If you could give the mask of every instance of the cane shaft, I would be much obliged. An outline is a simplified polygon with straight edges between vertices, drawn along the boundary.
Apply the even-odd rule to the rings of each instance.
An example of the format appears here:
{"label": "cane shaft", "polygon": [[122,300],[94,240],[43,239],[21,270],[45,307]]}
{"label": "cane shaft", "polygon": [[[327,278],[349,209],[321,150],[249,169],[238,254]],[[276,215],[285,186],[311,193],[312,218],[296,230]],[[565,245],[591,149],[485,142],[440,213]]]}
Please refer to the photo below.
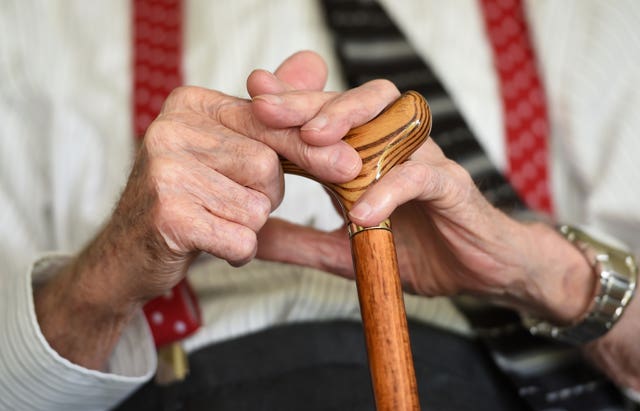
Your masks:
{"label": "cane shaft", "polygon": [[[376,404],[378,411],[396,411],[419,410],[416,379],[414,370],[403,298],[393,237],[389,226],[383,223],[379,226],[366,228],[349,225],[354,266],[369,361],[369,365]],[[407,92],[370,122],[351,130],[343,140],[357,151],[363,163],[360,174],[352,181],[340,184],[321,182],[333,193],[347,218],[350,210],[364,192],[395,166],[406,160],[428,137],[431,127],[431,115],[428,105],[422,96],[415,92]],[[316,179],[302,168],[282,158],[282,167],[285,172]]]}
{"label": "cane shaft", "polygon": [[420,409],[404,304],[398,269],[397,259],[392,232],[387,229],[369,229],[352,234],[351,245],[361,312],[364,327],[368,358],[377,411],[416,410]]}

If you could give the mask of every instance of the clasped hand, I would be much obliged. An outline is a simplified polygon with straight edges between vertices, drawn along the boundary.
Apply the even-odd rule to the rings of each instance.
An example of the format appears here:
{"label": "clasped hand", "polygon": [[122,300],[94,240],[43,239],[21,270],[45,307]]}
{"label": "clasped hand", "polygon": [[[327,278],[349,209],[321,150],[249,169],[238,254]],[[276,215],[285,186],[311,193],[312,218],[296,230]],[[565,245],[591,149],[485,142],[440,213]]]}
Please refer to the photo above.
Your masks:
{"label": "clasped hand", "polygon": [[[344,93],[322,92],[328,71],[320,56],[305,51],[288,58],[274,74],[257,69],[246,80],[251,101],[196,87],[177,88],[167,99],[158,118],[148,128],[125,189],[111,218],[90,245],[50,282],[35,292],[36,308],[43,332],[54,348],[74,362],[100,369],[132,313],[144,302],[167,291],[181,279],[197,254],[204,251],[239,266],[256,257],[319,268],[348,277],[353,276],[348,240],[343,230],[325,233],[268,217],[283,199],[284,185],[278,155],[289,159],[323,181],[339,183],[356,178],[362,164],[357,152],[341,140],[348,130],[369,121],[400,95],[391,82],[377,79]],[[575,284],[575,276],[588,269],[582,255],[544,225],[521,225],[487,203],[463,167],[446,158],[435,143],[429,140],[406,162],[397,166],[363,195],[350,212],[349,220],[361,225],[374,225],[392,215],[403,283],[408,291],[428,296],[471,293],[566,322],[580,315],[588,304],[590,282]],[[586,297],[567,301],[565,291],[569,285]],[[78,340],[88,347],[96,349],[78,350]],[[64,330],[69,328],[82,335],[75,337]],[[72,311],[74,324],[67,321]]]}
{"label": "clasped hand", "polygon": [[[282,201],[284,186],[278,155],[288,158],[325,182],[345,182],[357,176],[362,162],[354,150],[341,140],[349,129],[367,122],[400,95],[389,81],[377,80],[343,93],[322,92],[327,73],[323,61],[314,53],[302,52],[291,57],[273,74],[259,70],[252,73],[246,83],[252,102],[205,89],[190,87],[176,89],[165,102],[161,114],[148,129],[127,186],[109,226],[114,249],[123,247],[133,254],[128,261],[137,261],[135,274],[121,281],[119,293],[139,302],[161,294],[180,280],[196,253],[204,251],[239,266],[256,257],[316,267],[347,276],[353,276],[348,242],[342,230],[327,234],[281,221],[269,221],[269,215]],[[517,304],[519,299],[543,299],[547,297],[527,294],[538,291],[527,286],[538,262],[530,254],[536,237],[531,227],[516,222],[487,203],[463,167],[447,158],[431,139],[406,162],[398,166],[363,195],[348,217],[361,225],[374,225],[393,214],[403,282],[407,290],[424,295],[452,295],[464,292],[486,296],[496,301]],[[544,315],[548,301],[542,301],[537,309]],[[318,252],[320,246],[333,249],[328,253]]]}

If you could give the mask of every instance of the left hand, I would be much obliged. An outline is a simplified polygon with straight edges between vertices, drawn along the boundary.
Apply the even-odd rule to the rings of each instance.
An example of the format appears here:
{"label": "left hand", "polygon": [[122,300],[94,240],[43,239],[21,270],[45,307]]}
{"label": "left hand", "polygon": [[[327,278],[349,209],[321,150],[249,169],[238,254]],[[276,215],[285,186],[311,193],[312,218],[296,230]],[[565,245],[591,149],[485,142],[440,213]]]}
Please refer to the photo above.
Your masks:
{"label": "left hand", "polygon": [[[590,302],[593,286],[585,259],[574,247],[548,227],[541,224],[524,224],[512,219],[488,203],[463,167],[447,158],[433,141],[429,140],[406,162],[397,166],[363,195],[349,215],[350,220],[360,225],[372,226],[391,216],[395,233],[402,281],[408,291],[428,296],[465,293],[477,295],[566,324],[583,314]],[[342,229],[327,233],[271,219],[259,233],[258,257],[318,268],[352,278],[353,272],[348,240]],[[332,121],[341,106],[352,104],[348,92],[319,108],[314,118],[297,118],[293,113],[307,101],[307,92],[281,88],[278,94],[284,103],[278,107],[255,104],[253,108],[255,116],[271,127],[301,127],[301,138],[308,143],[328,143],[330,139],[343,136],[353,125],[367,120],[358,117],[351,123]],[[370,99],[360,100],[370,104],[381,97],[372,94]],[[309,127],[319,122],[325,124],[324,128]],[[566,299],[568,293],[578,298]]]}
{"label": "left hand", "polygon": [[[489,204],[475,186],[467,172],[459,165],[446,158],[434,142],[430,140],[406,162],[396,167],[363,195],[348,218],[361,225],[375,225],[388,217],[392,218],[401,276],[406,290],[425,295],[450,295],[460,293],[470,293],[530,312],[559,324],[575,322],[583,317],[592,300],[594,286],[593,271],[582,254],[551,227],[540,223],[526,224],[514,220]],[[271,218],[259,233],[258,257],[314,267],[352,278],[353,271],[348,238],[343,228],[329,233]],[[625,314],[610,332],[585,346],[585,354],[618,385],[640,391],[639,361],[640,351],[635,337],[640,329],[640,300],[636,295]],[[265,83],[254,85],[253,93],[288,93],[296,88],[269,77]],[[302,126],[304,121],[280,121],[280,127]],[[318,136],[301,133],[309,142]],[[257,105],[253,108],[259,118],[262,107]],[[279,107],[285,113],[296,105]],[[278,110],[268,113],[278,119]]]}

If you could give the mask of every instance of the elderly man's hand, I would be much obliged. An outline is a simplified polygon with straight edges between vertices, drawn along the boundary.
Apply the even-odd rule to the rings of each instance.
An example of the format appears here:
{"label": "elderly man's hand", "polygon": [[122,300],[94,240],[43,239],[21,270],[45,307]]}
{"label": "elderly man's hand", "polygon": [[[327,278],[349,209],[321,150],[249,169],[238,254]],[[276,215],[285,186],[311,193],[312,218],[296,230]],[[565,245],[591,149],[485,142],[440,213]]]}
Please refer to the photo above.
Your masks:
{"label": "elderly man's hand", "polygon": [[[524,224],[511,218],[487,202],[463,167],[447,158],[433,140],[428,140],[408,161],[397,166],[367,191],[350,212],[349,219],[362,226],[373,226],[391,216],[394,229],[403,284],[408,291],[428,296],[440,295],[473,294],[516,308],[521,308],[560,323],[569,323],[582,315],[590,304],[594,283],[586,260],[576,248],[544,224]],[[343,229],[327,233],[273,219],[260,231],[258,257],[319,268],[349,277],[353,276],[351,257],[347,239]],[[303,103],[311,93],[282,89],[278,95],[283,103],[276,107],[255,106],[254,111],[261,121],[282,127],[302,125],[301,139],[310,143],[331,141],[327,137],[335,128],[345,132],[351,124],[344,124],[344,118],[336,118],[338,100],[322,107],[314,118],[278,120]],[[316,123],[325,123],[323,128],[308,127]],[[369,100],[362,100],[365,107]],[[570,293],[574,298],[565,298]]]}
{"label": "elderly man's hand", "polygon": [[[433,141],[429,140],[406,162],[396,167],[367,191],[352,210],[348,218],[359,225],[372,226],[391,216],[397,248],[402,281],[408,291],[428,296],[466,293],[529,312],[559,324],[574,323],[583,319],[593,301],[596,279],[589,262],[581,252],[546,224],[518,222],[491,206],[477,189],[468,173],[458,164],[448,159]],[[259,232],[258,257],[267,259],[311,266],[353,278],[350,250],[344,227],[329,233],[271,218]],[[610,332],[585,346],[584,353],[620,386],[640,391],[640,351],[636,336],[640,327],[640,298],[636,297],[631,302],[624,315]],[[279,127],[301,125],[300,119],[289,118],[283,122],[284,115],[306,98],[303,93],[279,86],[277,80],[261,78],[265,81],[258,85],[251,83],[254,93],[272,92],[279,95],[284,103],[278,107],[254,106],[256,116],[267,124],[276,121]],[[335,102],[322,109],[310,123],[324,123],[325,127],[303,126],[302,139],[307,142],[331,142],[331,130],[345,128],[344,118],[335,118]]]}
{"label": "elderly man's hand", "polygon": [[[356,152],[340,139],[346,130],[373,117],[399,94],[389,82],[377,82],[345,95],[320,92],[326,80],[326,67],[318,55],[303,51],[289,58],[274,75],[261,71],[254,72],[248,82],[249,91],[255,98],[253,102],[198,87],[186,87],[175,90],[166,101],[160,114],[147,130],[126,187],[112,217],[91,244],[63,270],[35,292],[36,311],[44,335],[56,350],[71,361],[96,369],[103,366],[129,317],[144,302],[167,291],[183,277],[194,257],[202,251],[226,260],[233,265],[241,265],[251,260],[256,253],[258,232],[283,197],[283,178],[278,155],[285,157],[323,180],[335,182],[349,181],[358,174],[362,163]],[[311,143],[301,140],[299,127],[284,127],[280,124],[299,123],[315,117],[321,108],[333,106],[341,109],[334,115],[344,126],[329,133],[318,133],[312,128],[301,132],[319,137]],[[294,107],[270,93],[272,86],[303,90]],[[279,113],[271,122],[258,121],[253,105],[259,106],[258,113]],[[358,102],[373,95],[376,99],[363,108]],[[256,96],[254,90],[267,88],[262,96]],[[289,108],[285,113],[277,109],[281,106]]]}

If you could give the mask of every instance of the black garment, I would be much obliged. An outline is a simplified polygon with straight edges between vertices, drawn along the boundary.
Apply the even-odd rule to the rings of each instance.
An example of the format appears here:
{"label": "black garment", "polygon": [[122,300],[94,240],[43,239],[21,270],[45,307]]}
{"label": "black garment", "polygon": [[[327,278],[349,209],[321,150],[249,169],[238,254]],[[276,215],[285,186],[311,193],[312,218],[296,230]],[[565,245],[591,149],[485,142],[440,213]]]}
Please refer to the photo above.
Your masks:
{"label": "black garment", "polygon": [[[189,356],[191,371],[186,380],[166,387],[158,387],[152,380],[118,407],[117,411],[242,410],[375,410],[367,362],[363,332],[360,322],[335,321],[292,324],[278,327],[207,347],[193,353]],[[411,322],[410,332],[421,404],[423,409],[431,411],[518,411],[527,409],[515,395],[515,391],[496,370],[492,361],[475,341],[421,323]]]}

